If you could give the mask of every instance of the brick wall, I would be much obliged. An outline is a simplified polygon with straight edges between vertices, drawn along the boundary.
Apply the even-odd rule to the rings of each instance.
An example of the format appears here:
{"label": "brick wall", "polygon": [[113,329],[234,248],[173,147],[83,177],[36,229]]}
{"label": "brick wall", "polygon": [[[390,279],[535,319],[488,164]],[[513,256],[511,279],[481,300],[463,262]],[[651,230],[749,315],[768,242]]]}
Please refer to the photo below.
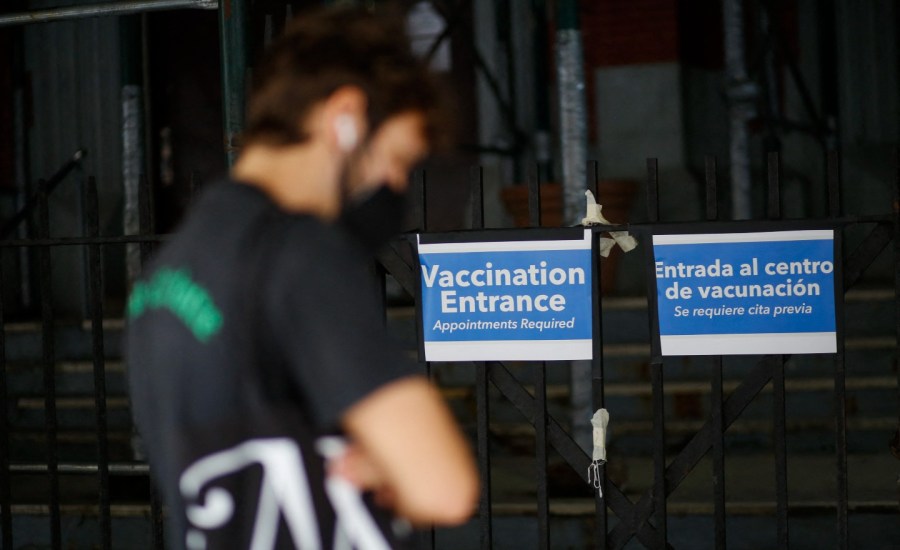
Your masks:
{"label": "brick wall", "polygon": [[581,0],[581,24],[583,35],[586,65],[590,68],[621,65],[674,61],[678,60],[678,0]]}

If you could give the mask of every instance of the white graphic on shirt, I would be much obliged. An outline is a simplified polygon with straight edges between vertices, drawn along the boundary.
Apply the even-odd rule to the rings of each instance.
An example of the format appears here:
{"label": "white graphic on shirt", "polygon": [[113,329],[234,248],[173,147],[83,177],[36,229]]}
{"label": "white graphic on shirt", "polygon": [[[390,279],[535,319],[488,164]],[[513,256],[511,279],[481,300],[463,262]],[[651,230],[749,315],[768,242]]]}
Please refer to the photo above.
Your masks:
{"label": "white graphic on shirt", "polygon": [[[362,499],[359,489],[341,477],[332,475],[327,478],[325,484],[326,493],[336,514],[336,518],[334,550],[390,550],[390,546],[385,539]],[[328,460],[336,460],[342,457],[347,451],[348,446],[344,438],[336,436],[320,437],[316,442],[316,450]]]}
{"label": "white graphic on shirt", "polygon": [[[274,548],[280,517],[284,517],[294,544],[299,550],[320,550],[321,544],[315,512],[300,449],[293,440],[286,438],[251,440],[230,449],[207,456],[197,461],[184,471],[180,479],[180,492],[187,503],[186,516],[193,527],[187,530],[185,542],[189,550],[206,550],[207,542],[204,532],[222,527],[233,517],[235,506],[234,497],[223,488],[214,486],[206,489],[203,503],[194,503],[201,498],[202,489],[215,480],[255,465],[261,465],[263,472],[250,550],[268,550]],[[390,546],[376,524],[356,487],[342,478],[331,476],[325,482],[325,490],[336,516],[334,540],[334,550],[390,550]],[[347,445],[339,438],[327,437],[317,441],[317,448],[327,459],[342,454]]]}
{"label": "white graphic on shirt", "polygon": [[[197,501],[204,486],[215,480],[257,464],[263,469],[256,516],[250,550],[266,550],[274,548],[280,517],[284,518],[294,544],[299,550],[320,550],[321,542],[314,508],[300,449],[293,440],[285,438],[253,440],[200,459],[184,471],[180,479],[180,490],[184,499],[189,503]],[[230,520],[234,512],[234,499],[225,489],[212,487],[206,491],[204,502],[186,506],[187,519],[195,528],[186,532],[186,544],[192,550],[206,549],[206,538],[202,531],[222,527]]]}

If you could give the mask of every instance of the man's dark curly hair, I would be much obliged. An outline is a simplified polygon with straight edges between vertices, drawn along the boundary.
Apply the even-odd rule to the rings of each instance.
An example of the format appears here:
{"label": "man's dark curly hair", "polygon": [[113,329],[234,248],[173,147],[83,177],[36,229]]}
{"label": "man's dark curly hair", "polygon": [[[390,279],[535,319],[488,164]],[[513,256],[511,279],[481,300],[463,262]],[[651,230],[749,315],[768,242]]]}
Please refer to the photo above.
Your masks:
{"label": "man's dark curly hair", "polygon": [[426,139],[434,143],[439,109],[438,88],[423,63],[412,54],[402,19],[396,16],[373,14],[360,9],[342,8],[321,10],[298,15],[287,26],[284,33],[267,51],[254,71],[254,78],[242,142],[281,146],[301,143],[310,137],[302,132],[302,124],[312,108],[342,86],[356,86],[366,94],[368,102],[368,120],[371,136],[389,117],[412,111],[423,114],[426,121]]}

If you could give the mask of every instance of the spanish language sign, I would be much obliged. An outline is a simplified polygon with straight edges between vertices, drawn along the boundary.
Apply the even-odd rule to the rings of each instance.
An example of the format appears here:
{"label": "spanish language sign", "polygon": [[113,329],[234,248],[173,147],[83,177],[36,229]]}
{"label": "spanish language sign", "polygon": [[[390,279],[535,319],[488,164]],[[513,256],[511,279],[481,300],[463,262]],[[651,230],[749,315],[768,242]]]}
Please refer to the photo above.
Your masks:
{"label": "spanish language sign", "polygon": [[590,230],[576,232],[579,238],[558,238],[546,240],[475,242],[430,242],[440,236],[418,235],[423,356],[427,361],[506,360],[563,360],[592,359],[592,259]]}
{"label": "spanish language sign", "polygon": [[716,355],[834,353],[836,349],[834,235],[832,230],[803,230],[797,231],[711,234],[654,235],[653,247],[661,355]]}

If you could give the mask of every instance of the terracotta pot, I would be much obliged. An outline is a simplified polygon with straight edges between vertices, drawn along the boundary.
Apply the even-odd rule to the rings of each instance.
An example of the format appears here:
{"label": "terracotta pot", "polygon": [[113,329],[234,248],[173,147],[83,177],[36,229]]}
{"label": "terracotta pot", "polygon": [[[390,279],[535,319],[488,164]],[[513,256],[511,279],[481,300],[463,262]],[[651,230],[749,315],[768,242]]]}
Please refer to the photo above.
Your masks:
{"label": "terracotta pot", "polygon": [[[626,223],[637,191],[637,184],[631,180],[602,180],[600,184],[598,201],[603,207],[602,213],[611,223],[620,224]],[[541,227],[559,227],[563,225],[563,209],[562,186],[557,183],[541,183]],[[528,186],[518,185],[501,189],[501,198],[516,227],[530,227],[528,193]],[[622,252],[619,247],[614,247],[608,258],[601,260],[601,285],[604,296],[614,291],[618,267]]]}

